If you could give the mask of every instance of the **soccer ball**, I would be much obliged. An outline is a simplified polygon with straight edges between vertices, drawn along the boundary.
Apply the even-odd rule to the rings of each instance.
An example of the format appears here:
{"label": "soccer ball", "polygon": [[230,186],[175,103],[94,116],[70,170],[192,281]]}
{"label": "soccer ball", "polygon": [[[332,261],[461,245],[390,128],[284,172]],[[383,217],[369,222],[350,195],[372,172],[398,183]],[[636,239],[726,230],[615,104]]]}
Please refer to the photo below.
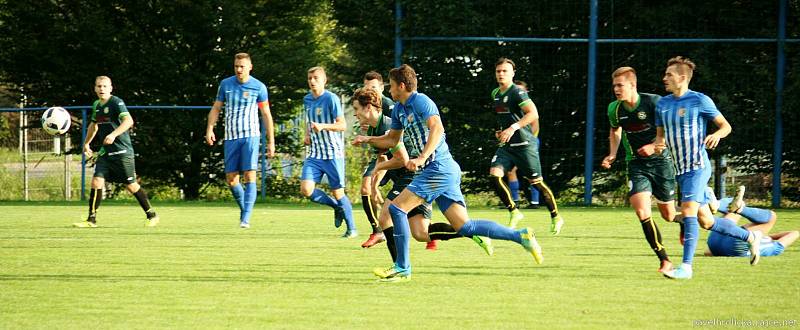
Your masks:
{"label": "soccer ball", "polygon": [[44,131],[51,135],[57,135],[64,134],[69,129],[71,122],[71,117],[67,110],[61,107],[51,107],[44,112],[41,118],[42,127]]}

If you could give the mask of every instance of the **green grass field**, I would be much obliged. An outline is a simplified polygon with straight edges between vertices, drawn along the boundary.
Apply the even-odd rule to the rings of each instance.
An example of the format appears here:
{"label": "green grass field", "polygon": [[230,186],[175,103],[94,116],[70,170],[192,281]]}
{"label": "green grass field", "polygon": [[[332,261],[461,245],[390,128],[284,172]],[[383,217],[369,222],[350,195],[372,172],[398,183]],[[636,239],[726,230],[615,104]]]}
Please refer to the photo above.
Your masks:
{"label": "green grass field", "polygon": [[[373,267],[391,265],[384,243],[371,249],[359,248],[369,230],[362,212],[355,213],[362,236],[345,241],[332,226],[332,210],[306,205],[256,204],[251,230],[238,229],[238,210],[233,203],[154,203],[162,219],[159,228],[143,228],[144,217],[137,204],[104,202],[99,211],[99,229],[71,229],[70,224],[84,219],[87,207],[81,203],[2,203],[0,211],[0,328],[360,328],[364,329],[521,328],[689,328],[698,320],[757,322],[768,320],[787,321],[797,327],[800,308],[800,245],[790,247],[782,256],[763,259],[757,267],[750,267],[746,258],[707,258],[699,247],[695,261],[695,278],[689,281],[666,280],[656,272],[658,261],[648,247],[630,208],[562,208],[567,223],[560,237],[547,235],[547,211],[526,209],[523,224],[533,227],[545,252],[545,263],[537,266],[519,245],[495,240],[496,255],[488,257],[470,240],[462,239],[440,242],[438,251],[426,251],[423,243],[412,242],[413,279],[404,283],[377,283],[371,272]],[[681,259],[677,225],[658,221],[674,263]],[[780,210],[777,231],[800,228],[799,210]],[[470,210],[474,218],[506,219],[506,211],[490,209]],[[704,249],[707,233],[703,232],[700,246]],[[437,212],[434,220],[444,221]]]}

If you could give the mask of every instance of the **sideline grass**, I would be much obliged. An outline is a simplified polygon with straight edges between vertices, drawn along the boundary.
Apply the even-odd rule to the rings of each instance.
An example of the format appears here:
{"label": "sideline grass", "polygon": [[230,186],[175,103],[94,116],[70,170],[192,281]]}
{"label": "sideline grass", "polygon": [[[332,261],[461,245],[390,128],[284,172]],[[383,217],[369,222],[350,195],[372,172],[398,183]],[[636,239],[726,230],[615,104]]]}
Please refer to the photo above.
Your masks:
{"label": "sideline grass", "polygon": [[[783,256],[763,259],[758,267],[749,267],[746,258],[695,258],[695,279],[683,282],[667,280],[656,273],[657,265],[629,208],[565,208],[561,211],[567,222],[561,237],[549,237],[546,210],[526,210],[522,225],[532,225],[545,252],[545,263],[537,266],[519,245],[495,240],[496,254],[488,258],[471,240],[459,239],[440,243],[438,252],[425,251],[423,243],[412,243],[413,277],[410,283],[377,284],[370,269],[391,264],[384,244],[365,250],[359,246],[369,232],[363,213],[355,212],[361,236],[348,240],[337,238],[342,233],[332,227],[332,211],[311,206],[256,204],[251,230],[237,229],[238,210],[230,203],[180,203],[155,205],[162,219],[159,228],[143,228],[144,216],[136,203],[104,203],[99,210],[99,229],[70,229],[70,224],[84,219],[86,206],[78,203],[1,203],[0,213],[0,328],[359,328],[363,329],[396,328],[688,328],[697,320],[793,320],[798,327],[800,287],[800,253],[797,246],[790,247]],[[681,260],[676,226],[658,221],[673,261]],[[800,211],[780,211],[777,230],[800,229]],[[470,213],[475,218],[507,219],[506,211],[477,208]],[[702,232],[702,248],[708,234]]]}

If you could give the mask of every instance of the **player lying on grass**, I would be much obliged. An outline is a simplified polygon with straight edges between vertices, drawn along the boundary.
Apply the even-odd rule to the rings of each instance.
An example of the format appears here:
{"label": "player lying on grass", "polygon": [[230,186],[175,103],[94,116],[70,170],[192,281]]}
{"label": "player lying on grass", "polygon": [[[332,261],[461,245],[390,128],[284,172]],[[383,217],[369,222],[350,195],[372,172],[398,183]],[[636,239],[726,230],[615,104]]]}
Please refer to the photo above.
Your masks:
{"label": "player lying on grass", "polygon": [[[799,238],[800,232],[796,231],[788,231],[768,234],[777,222],[777,215],[773,210],[749,207],[743,202],[744,186],[738,186],[736,197],[716,200],[712,188],[707,188],[707,192],[712,200],[709,204],[713,211],[718,211],[724,214],[724,221],[730,221],[738,225],[738,221],[743,217],[750,222],[740,226],[749,231],[759,231],[765,233],[760,242],[760,256],[764,257],[780,255],[787,248]],[[750,257],[751,253],[747,244],[739,240],[713,232],[708,235],[707,243],[708,247],[704,254],[708,256]]]}
{"label": "player lying on grass", "polygon": [[[407,170],[404,166],[410,157],[402,141],[394,147],[387,150],[373,147],[373,159],[367,169],[370,173],[370,189],[373,193],[371,198],[378,205],[382,204],[383,200],[379,186],[392,181],[393,185],[386,197],[390,201],[394,200],[399,194],[415,177],[417,173]],[[371,89],[361,88],[356,91],[352,99],[356,115],[360,123],[368,126],[367,136],[376,137],[382,136],[388,131],[391,124],[391,118],[384,116],[381,112],[381,100],[379,94]],[[462,237],[449,223],[430,223],[432,212],[431,205],[427,203],[422,203],[409,212],[408,219],[412,237],[421,242],[429,242],[433,240],[448,240],[454,238]],[[383,207],[377,222],[383,230],[382,237],[388,238],[387,246],[394,262],[397,257],[396,248],[394,242],[394,229],[388,207]],[[484,240],[477,236],[472,236],[473,240],[477,243],[491,256],[492,248],[488,239]],[[366,241],[361,247],[368,248],[378,243],[380,239]],[[353,143],[357,145],[360,136]]]}

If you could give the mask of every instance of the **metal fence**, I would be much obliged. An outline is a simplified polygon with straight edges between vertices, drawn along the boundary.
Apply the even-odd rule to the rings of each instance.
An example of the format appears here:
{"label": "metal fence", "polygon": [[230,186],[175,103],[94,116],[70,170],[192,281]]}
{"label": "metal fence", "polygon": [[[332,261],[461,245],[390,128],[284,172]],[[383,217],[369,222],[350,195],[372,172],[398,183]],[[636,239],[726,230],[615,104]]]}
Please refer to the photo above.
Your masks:
{"label": "metal fence", "polygon": [[[573,47],[577,45],[585,47],[586,57],[584,64],[586,80],[578,83],[584,84],[586,91],[585,114],[585,139],[583,171],[583,204],[588,205],[592,204],[593,188],[593,179],[597,153],[595,149],[596,139],[597,99],[598,89],[597,85],[598,65],[604,60],[598,53],[598,47],[605,45],[614,45],[621,44],[634,47],[658,44],[694,45],[705,44],[734,45],[769,45],[775,47],[775,94],[774,113],[775,125],[773,134],[771,203],[773,207],[779,207],[781,199],[781,171],[783,147],[783,122],[781,114],[783,110],[785,77],[788,70],[786,63],[786,44],[799,44],[800,39],[788,38],[786,34],[787,16],[787,0],[779,0],[777,16],[777,30],[774,37],[766,38],[744,36],[732,38],[602,38],[598,32],[598,13],[600,8],[597,0],[586,1],[589,20],[587,37],[580,38],[516,37],[414,35],[414,31],[402,31],[404,21],[416,19],[412,13],[406,14],[401,1],[395,1],[395,17],[394,58],[395,66],[401,65],[408,56],[409,50],[422,53],[425,44],[438,43],[470,43],[475,44],[496,43],[513,43],[517,45],[532,44],[543,46]],[[717,182],[725,181],[721,170],[717,175]],[[459,56],[457,55],[438,54],[442,56]],[[719,194],[724,195],[724,188]],[[573,5],[578,2],[569,2]]]}

